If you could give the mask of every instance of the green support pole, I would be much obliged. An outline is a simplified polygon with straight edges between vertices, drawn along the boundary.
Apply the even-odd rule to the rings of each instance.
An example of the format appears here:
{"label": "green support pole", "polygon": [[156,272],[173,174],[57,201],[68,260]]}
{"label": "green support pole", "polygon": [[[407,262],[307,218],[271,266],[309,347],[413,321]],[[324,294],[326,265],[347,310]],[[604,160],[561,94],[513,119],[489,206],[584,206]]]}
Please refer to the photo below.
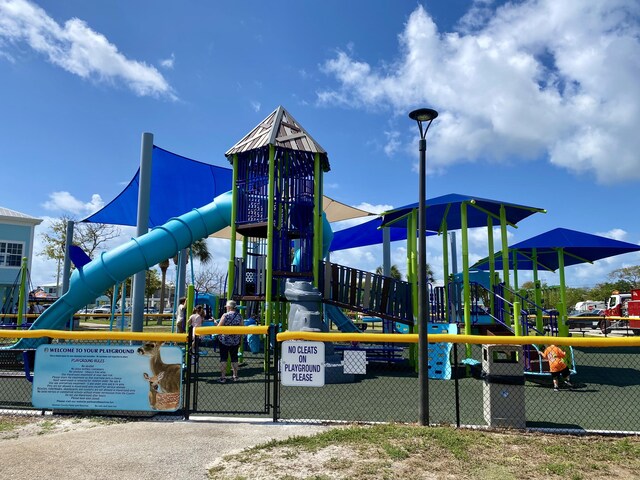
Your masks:
{"label": "green support pole", "polygon": [[413,286],[414,280],[414,274],[412,256],[413,256],[411,231],[412,227],[412,213],[407,218],[407,226],[406,255],[407,281],[411,284],[411,289],[412,307],[414,314],[414,318],[417,314],[417,309],[416,304],[417,300]]}
{"label": "green support pole", "polygon": [[269,144],[269,163],[268,174],[269,178],[268,191],[268,214],[267,237],[266,279],[265,304],[267,326],[273,322],[272,300],[273,291],[273,270],[274,226],[275,190],[275,146]]}
{"label": "green support pole", "polygon": [[24,312],[24,306],[26,294],[27,265],[28,261],[27,257],[23,257],[21,264],[21,275],[20,288],[18,294],[18,299],[17,318],[16,322],[19,329],[23,322]]}
{"label": "green support pole", "polygon": [[[509,267],[508,244],[507,233],[506,210],[504,205],[500,205],[500,223],[501,233],[502,251],[503,273],[503,281],[506,289],[508,289],[510,285],[509,280]],[[509,305],[505,302],[504,318],[506,326],[511,326],[510,310]],[[510,300],[509,296],[505,290],[504,296],[506,300]]]}
{"label": "green support pole", "polygon": [[[470,288],[469,271],[469,259],[468,236],[468,228],[467,205],[466,201],[461,203],[461,232],[462,254],[463,282],[464,316],[464,331],[466,335],[471,335],[471,316],[470,312],[471,302]],[[466,357],[470,358],[472,353],[470,344],[466,344]]]}
{"label": "green support pole", "polygon": [[417,219],[417,210],[414,210],[411,214],[410,218],[411,230],[411,250],[410,254],[411,258],[412,282],[413,285],[414,311],[417,315],[418,307],[418,267],[417,262],[418,258],[417,243],[417,237],[416,235],[418,222]]}
{"label": "green support pole", "polygon": [[323,210],[322,199],[322,171],[320,167],[320,153],[315,153],[314,160],[314,208],[313,212],[314,216],[314,241],[313,270],[314,286],[319,289],[320,273],[320,263],[322,260],[322,249],[323,229],[322,214]]}
{"label": "green support pole", "polygon": [[513,303],[514,323],[514,332],[516,336],[522,336],[522,332],[521,311],[521,307],[520,302],[516,301]]}
{"label": "green support pole", "polygon": [[558,306],[558,335],[561,337],[569,337],[569,331],[567,323],[566,298],[564,254],[564,248],[558,248],[558,267],[560,283],[560,298],[561,302]]}
{"label": "green support pole", "polygon": [[517,294],[518,293],[519,285],[518,278],[517,253],[518,252],[514,251],[512,252],[513,258],[513,265],[514,285],[514,290]]}
{"label": "green support pole", "polygon": [[[541,306],[541,292],[540,283],[538,277],[537,248],[532,249],[533,270],[534,292],[534,299],[536,306]],[[536,308],[536,328],[539,332],[543,332],[544,326],[542,311],[540,308]]]}
{"label": "green support pole", "polygon": [[235,268],[236,244],[237,234],[236,229],[238,194],[237,186],[238,176],[238,159],[237,154],[234,154],[233,159],[232,190],[232,199],[231,220],[230,224],[231,230],[231,240],[230,256],[228,270],[227,295],[227,299],[232,300],[235,283]]}
{"label": "green support pole", "polygon": [[448,238],[448,233],[447,226],[446,222],[443,222],[442,234],[443,240],[443,263],[444,285],[444,302],[445,322],[450,323],[448,292],[449,268],[449,261]]}
{"label": "green support pole", "polygon": [[[417,333],[417,326],[416,322],[418,309],[417,263],[417,240],[416,236],[417,228],[417,211],[415,210],[408,216],[407,223],[407,279],[410,283],[412,292],[412,304],[414,323],[410,328],[411,333]],[[418,368],[418,355],[417,344],[411,344],[409,351],[409,355],[410,365],[414,367],[416,372]]]}
{"label": "green support pole", "polygon": [[[185,306],[186,310],[186,320],[188,320],[191,315],[194,308],[195,300],[195,288],[193,284],[187,285],[187,290]],[[185,324],[185,331],[187,327]]]}
{"label": "green support pole", "polygon": [[489,248],[489,262],[490,284],[490,289],[492,293],[490,296],[490,312],[492,316],[496,317],[495,306],[495,297],[493,294],[495,286],[495,268],[494,247],[493,224],[493,219],[489,214],[487,218],[488,250]]}

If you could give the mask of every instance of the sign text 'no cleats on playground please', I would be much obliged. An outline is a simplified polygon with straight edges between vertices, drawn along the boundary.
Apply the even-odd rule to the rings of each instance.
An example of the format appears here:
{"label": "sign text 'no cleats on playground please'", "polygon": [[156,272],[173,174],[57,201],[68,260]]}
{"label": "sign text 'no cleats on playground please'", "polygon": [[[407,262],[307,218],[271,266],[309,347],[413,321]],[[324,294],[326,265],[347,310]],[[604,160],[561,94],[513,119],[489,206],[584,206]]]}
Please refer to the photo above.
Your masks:
{"label": "sign text 'no cleats on playground please'", "polygon": [[300,341],[284,341],[282,345],[281,374],[281,383],[285,386],[296,386],[319,387],[324,386],[325,382],[325,346],[323,342]]}

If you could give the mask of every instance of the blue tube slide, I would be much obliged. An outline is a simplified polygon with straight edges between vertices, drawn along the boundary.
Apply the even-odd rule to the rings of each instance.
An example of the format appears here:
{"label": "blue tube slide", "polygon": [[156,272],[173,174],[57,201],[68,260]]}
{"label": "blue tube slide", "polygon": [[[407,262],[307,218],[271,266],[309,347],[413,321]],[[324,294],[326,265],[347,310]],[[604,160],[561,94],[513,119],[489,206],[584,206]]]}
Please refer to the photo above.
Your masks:
{"label": "blue tube slide", "polygon": [[336,326],[341,332],[346,333],[359,333],[361,332],[353,322],[343,312],[340,308],[334,305],[330,304],[324,304],[325,314]]}
{"label": "blue tube slide", "polygon": [[[38,317],[30,329],[49,329],[62,330],[72,315],[86,305],[92,302],[106,290],[117,283],[140,271],[148,269],[165,259],[174,257],[179,251],[189,246],[195,241],[206,237],[230,225],[232,196],[230,191],[215,198],[212,203],[170,220],[165,224],[155,228],[146,234],[132,239],[124,244],[108,252],[103,253],[97,258],[72,273],[68,291]],[[22,339],[9,348],[15,349],[34,348],[45,341],[43,339]]]}

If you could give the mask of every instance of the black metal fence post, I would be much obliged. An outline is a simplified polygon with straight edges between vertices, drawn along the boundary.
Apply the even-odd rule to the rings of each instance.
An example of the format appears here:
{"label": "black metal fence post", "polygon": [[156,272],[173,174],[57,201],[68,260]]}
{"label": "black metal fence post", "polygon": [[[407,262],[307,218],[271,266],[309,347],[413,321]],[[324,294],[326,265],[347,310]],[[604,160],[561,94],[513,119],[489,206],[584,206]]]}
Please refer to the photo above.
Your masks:
{"label": "black metal fence post", "polygon": [[459,381],[458,354],[457,352],[459,344],[455,342],[453,346],[454,360],[454,375],[455,405],[456,425],[458,429],[461,423],[460,420]]}
{"label": "black metal fence post", "polygon": [[272,364],[273,372],[273,401],[272,406],[273,410],[273,414],[272,418],[274,423],[278,421],[279,407],[279,398],[278,394],[279,380],[279,357],[278,353],[277,330],[276,325],[272,324],[269,328],[269,333],[270,343],[273,347],[273,366]]}
{"label": "black metal fence post", "polygon": [[187,342],[185,346],[186,362],[186,375],[184,392],[184,419],[189,420],[190,411],[190,407],[191,380],[192,357],[192,353],[197,354],[197,352],[192,352],[191,347],[193,335],[193,328],[191,325],[188,330],[187,338]]}

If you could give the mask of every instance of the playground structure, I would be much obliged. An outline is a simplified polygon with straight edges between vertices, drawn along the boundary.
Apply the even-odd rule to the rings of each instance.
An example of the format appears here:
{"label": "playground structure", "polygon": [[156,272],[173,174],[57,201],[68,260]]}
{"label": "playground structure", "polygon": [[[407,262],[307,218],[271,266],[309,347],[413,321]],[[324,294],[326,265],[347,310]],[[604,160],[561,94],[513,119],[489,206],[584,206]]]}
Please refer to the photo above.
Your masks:
{"label": "playground structure", "polygon": [[[329,319],[343,332],[355,332],[360,329],[339,310],[346,309],[405,326],[403,331],[415,333],[417,305],[417,203],[387,212],[379,219],[379,227],[392,230],[407,239],[407,282],[326,261],[333,235],[329,221],[323,213],[323,175],[330,170],[327,153],[284,108],[279,107],[225,153],[232,166],[229,191],[217,195],[211,203],[170,219],[165,223],[91,261],[78,263],[67,292],[38,318],[31,329],[63,329],[73,314],[110,287],[179,253],[198,240],[230,227],[230,249],[226,295],[259,311],[265,324],[279,324],[288,329],[290,303],[284,294],[287,280],[307,281],[320,294],[325,322]],[[541,306],[537,293],[532,301],[517,294],[517,269],[526,265],[524,254],[534,269],[534,283],[539,290],[536,255],[542,257],[542,251],[521,253],[506,244],[507,228],[544,209],[481,198],[452,194],[428,200],[426,228],[441,235],[443,242],[445,285],[430,288],[430,310],[433,324],[440,324],[448,332],[514,334],[520,336],[567,335],[566,310],[562,305],[557,315]],[[487,257],[488,275],[474,274],[469,264],[468,228],[487,227],[489,253],[494,251],[493,225],[500,225],[503,252]],[[462,232],[462,273],[449,275],[448,233],[451,229]],[[534,345],[526,352],[525,369],[542,373],[543,364]],[[33,348],[42,340],[22,339],[11,348]],[[555,249],[554,254],[563,279],[564,261]],[[208,299],[211,311],[218,311],[217,299]],[[242,242],[241,253],[236,252],[238,240]],[[497,272],[501,267],[503,280],[499,281]],[[515,281],[511,288],[511,271]],[[97,221],[105,221],[97,213]]]}

